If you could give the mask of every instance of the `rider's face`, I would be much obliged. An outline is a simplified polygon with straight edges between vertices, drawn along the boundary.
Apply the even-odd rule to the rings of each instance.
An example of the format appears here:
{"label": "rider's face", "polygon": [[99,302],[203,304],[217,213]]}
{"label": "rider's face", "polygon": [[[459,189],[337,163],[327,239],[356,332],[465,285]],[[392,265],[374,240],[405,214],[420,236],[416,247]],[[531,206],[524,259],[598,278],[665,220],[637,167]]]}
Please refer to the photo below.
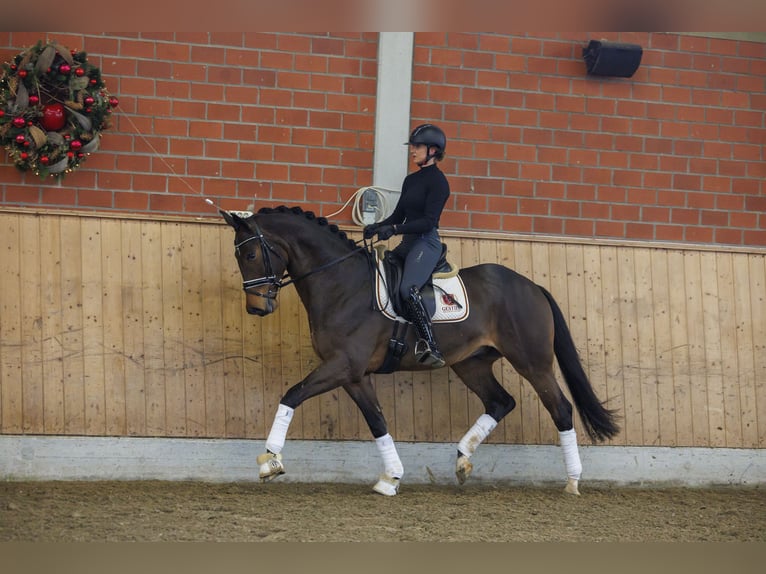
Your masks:
{"label": "rider's face", "polygon": [[428,147],[423,144],[409,144],[409,152],[412,159],[415,164],[419,165],[423,164],[426,160]]}

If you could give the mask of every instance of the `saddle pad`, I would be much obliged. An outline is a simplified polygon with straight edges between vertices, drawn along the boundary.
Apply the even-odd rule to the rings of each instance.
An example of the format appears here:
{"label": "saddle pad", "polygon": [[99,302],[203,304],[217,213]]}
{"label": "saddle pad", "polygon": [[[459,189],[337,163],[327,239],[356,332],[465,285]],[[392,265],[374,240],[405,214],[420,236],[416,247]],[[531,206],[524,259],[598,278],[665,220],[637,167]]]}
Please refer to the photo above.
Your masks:
{"label": "saddle pad", "polygon": [[[458,274],[451,277],[443,278],[434,277],[433,281],[435,301],[435,312],[432,318],[432,323],[459,322],[465,320],[469,314],[469,304],[462,278]],[[378,269],[375,290],[377,304],[382,313],[389,318],[402,322],[408,322],[403,318],[397,315],[393,308],[385,281],[383,263],[378,260]]]}

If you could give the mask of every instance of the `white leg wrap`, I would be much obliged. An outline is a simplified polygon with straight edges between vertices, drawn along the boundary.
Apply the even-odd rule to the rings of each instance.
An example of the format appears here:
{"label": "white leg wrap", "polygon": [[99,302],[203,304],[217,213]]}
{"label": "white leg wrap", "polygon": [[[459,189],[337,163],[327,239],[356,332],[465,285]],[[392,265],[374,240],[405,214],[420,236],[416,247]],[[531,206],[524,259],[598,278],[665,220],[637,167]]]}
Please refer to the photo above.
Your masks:
{"label": "white leg wrap", "polygon": [[467,433],[463,437],[458,444],[458,450],[467,457],[473,455],[478,446],[482,443],[497,425],[497,421],[491,416],[486,414],[482,414]]}
{"label": "white leg wrap", "polygon": [[290,423],[293,417],[294,409],[285,405],[279,404],[270,432],[266,441],[266,449],[273,453],[279,454],[284,446],[286,437]]}
{"label": "white leg wrap", "polygon": [[384,464],[384,471],[390,478],[400,479],[403,475],[403,466],[396,449],[393,439],[389,433],[383,436],[375,439],[376,444]]}
{"label": "white leg wrap", "polygon": [[560,443],[562,448],[565,466],[568,478],[578,481],[580,478],[582,470],[582,466],[579,454],[576,435],[574,428],[566,431],[559,431]]}

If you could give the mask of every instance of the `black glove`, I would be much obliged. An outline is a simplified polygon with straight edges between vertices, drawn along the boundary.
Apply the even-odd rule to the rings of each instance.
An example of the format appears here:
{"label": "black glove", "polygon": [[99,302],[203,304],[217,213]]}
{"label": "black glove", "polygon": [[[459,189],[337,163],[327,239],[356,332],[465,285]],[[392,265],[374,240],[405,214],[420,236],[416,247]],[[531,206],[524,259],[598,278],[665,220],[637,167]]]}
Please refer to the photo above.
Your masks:
{"label": "black glove", "polygon": [[363,230],[363,237],[366,239],[370,239],[375,235],[376,231],[378,228],[378,224],[372,224],[365,226]]}
{"label": "black glove", "polygon": [[395,234],[394,225],[385,225],[378,228],[377,230],[378,240],[386,240]]}

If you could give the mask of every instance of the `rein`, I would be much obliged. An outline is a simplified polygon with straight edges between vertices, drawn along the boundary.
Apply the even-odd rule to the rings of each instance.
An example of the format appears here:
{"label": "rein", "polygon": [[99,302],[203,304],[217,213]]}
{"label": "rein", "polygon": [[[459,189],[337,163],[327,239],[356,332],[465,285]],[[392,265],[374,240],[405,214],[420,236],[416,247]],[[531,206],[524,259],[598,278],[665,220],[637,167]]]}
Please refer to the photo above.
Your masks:
{"label": "rein", "polygon": [[[345,254],[299,276],[286,280],[290,275],[285,271],[281,279],[277,279],[273,270],[270,253],[276,255],[287,267],[287,263],[275,248],[270,244],[257,224],[255,224],[256,234],[243,240],[235,245],[235,252],[239,252],[240,247],[252,241],[258,240],[260,244],[266,275],[260,278],[243,280],[243,290],[258,296],[271,299],[277,298],[280,289],[336,265],[360,251],[365,249],[365,246],[360,246]],[[251,289],[263,285],[268,285],[269,289],[265,294]]]}

